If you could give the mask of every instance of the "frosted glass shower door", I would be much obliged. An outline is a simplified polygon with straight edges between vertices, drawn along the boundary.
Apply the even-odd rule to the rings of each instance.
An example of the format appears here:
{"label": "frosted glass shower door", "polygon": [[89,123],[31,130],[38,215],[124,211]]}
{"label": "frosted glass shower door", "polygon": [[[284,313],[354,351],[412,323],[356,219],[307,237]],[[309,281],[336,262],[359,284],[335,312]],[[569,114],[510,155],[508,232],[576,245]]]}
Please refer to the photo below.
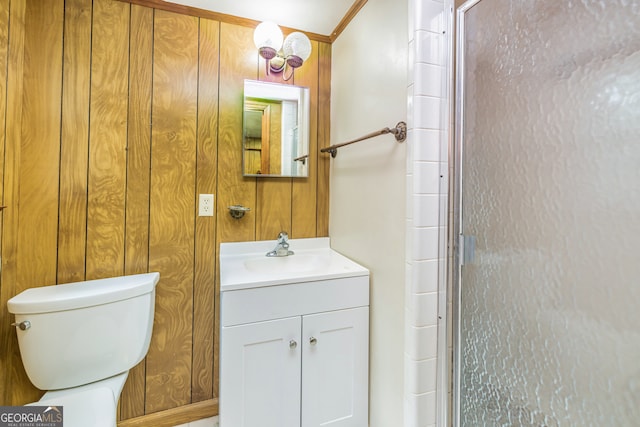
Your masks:
{"label": "frosted glass shower door", "polygon": [[[640,426],[640,0],[579,1],[565,0],[482,0],[467,3],[458,11],[457,136],[457,232],[467,237],[464,256],[468,257],[455,278],[458,325],[456,330],[455,419],[461,426],[588,426],[609,427]],[[474,238],[476,251],[468,251]]]}

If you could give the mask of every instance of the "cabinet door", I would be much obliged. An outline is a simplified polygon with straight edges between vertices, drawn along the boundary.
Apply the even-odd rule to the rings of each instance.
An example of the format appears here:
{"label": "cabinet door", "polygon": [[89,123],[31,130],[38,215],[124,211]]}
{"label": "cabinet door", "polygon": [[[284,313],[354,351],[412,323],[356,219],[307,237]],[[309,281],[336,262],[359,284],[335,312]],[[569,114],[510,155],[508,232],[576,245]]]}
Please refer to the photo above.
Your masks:
{"label": "cabinet door", "polygon": [[369,311],[368,307],[357,308],[305,316],[303,318],[302,411],[302,427],[317,427],[321,426],[340,427],[366,427],[368,423],[368,345]]}
{"label": "cabinet door", "polygon": [[222,328],[221,335],[220,400],[220,427],[300,427],[300,414],[301,348],[300,343],[301,317],[289,318]]}

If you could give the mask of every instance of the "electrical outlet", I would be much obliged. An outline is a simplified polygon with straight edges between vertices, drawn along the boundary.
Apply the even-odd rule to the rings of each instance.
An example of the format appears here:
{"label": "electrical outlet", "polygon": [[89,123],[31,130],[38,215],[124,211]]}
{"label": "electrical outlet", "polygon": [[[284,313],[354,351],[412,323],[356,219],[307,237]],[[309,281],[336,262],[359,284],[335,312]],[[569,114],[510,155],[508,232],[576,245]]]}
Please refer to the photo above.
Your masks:
{"label": "electrical outlet", "polygon": [[199,216],[213,216],[214,208],[214,194],[199,194]]}

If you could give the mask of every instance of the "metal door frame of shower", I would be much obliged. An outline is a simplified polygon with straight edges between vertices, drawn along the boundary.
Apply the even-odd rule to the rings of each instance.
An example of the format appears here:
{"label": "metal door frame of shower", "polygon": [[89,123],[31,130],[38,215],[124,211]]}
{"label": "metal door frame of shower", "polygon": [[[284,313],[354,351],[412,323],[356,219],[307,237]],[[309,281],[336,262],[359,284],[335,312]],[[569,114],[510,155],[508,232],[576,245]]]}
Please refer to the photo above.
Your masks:
{"label": "metal door frame of shower", "polygon": [[452,425],[456,427],[460,426],[460,381],[462,356],[461,355],[461,266],[462,258],[460,254],[462,231],[462,164],[463,154],[464,98],[464,59],[465,13],[482,0],[468,0],[456,10],[455,29],[455,39],[450,42],[449,49],[455,49],[455,67],[450,74],[451,88],[455,88],[453,135],[453,143],[454,162],[453,175],[454,181],[452,197],[453,201],[453,221],[450,245],[452,249],[452,258],[453,265],[451,269],[452,310],[453,354],[451,402]]}

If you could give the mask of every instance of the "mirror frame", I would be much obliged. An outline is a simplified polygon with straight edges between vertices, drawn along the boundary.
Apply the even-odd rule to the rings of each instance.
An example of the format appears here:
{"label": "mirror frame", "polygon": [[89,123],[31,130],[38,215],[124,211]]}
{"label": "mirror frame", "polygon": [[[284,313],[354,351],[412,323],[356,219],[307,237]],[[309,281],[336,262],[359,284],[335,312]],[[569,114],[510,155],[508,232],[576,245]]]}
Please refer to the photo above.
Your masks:
{"label": "mirror frame", "polygon": [[[244,177],[273,177],[304,178],[309,176],[309,121],[310,101],[309,88],[305,87],[245,79],[244,84],[242,142],[242,172]],[[249,115],[253,112],[262,112],[262,122],[260,128],[261,133],[280,135],[280,147],[288,143],[291,147],[285,152],[279,155],[284,162],[280,167],[280,173],[247,173],[250,152],[260,152],[260,171],[270,166],[270,140],[261,137],[259,141],[259,148],[255,137],[249,142],[250,134],[248,127],[250,122]],[[277,111],[277,105],[283,105],[294,101],[297,109],[296,122],[293,126],[284,129],[282,123],[279,130],[273,127],[273,120],[281,116]],[[289,142],[284,141],[287,134],[292,138]],[[275,118],[271,119],[272,110]],[[280,119],[280,124],[284,121]],[[254,146],[250,147],[251,142]]]}

